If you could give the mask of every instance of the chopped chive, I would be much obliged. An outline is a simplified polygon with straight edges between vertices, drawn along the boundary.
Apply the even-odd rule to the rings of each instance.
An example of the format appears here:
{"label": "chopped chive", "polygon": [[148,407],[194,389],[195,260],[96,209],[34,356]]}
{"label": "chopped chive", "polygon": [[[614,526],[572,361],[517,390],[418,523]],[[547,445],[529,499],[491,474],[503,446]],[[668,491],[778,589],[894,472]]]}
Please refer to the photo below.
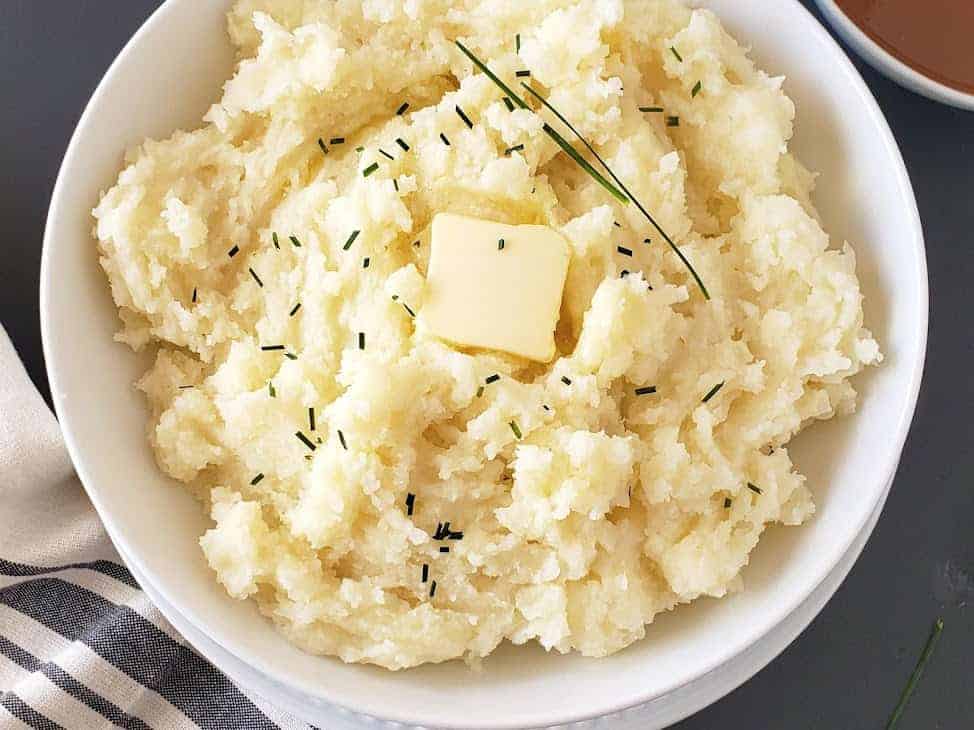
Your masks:
{"label": "chopped chive", "polygon": [[289,313],[289,317],[293,317],[298,311],[301,307],[302,306],[300,302],[298,302],[292,309]]}
{"label": "chopped chive", "polygon": [[407,509],[407,516],[413,516],[415,498],[415,494],[411,493],[407,493],[406,497],[405,502]]}
{"label": "chopped chive", "polygon": [[410,316],[415,318],[416,315],[414,311],[408,304],[404,303],[403,302],[403,306],[407,312]]}
{"label": "chopped chive", "polygon": [[617,228],[621,228],[622,227],[620,223],[618,221],[614,221],[613,224],[613,226]]}
{"label": "chopped chive", "polygon": [[358,332],[358,349],[365,351],[365,332]]}
{"label": "chopped chive", "polygon": [[519,144],[514,146],[507,148],[504,153],[505,156],[510,156],[513,152],[522,151],[525,149],[524,144]]}
{"label": "chopped chive", "polygon": [[942,618],[938,618],[934,623],[924,648],[910,677],[901,694],[899,701],[887,723],[886,730],[893,730],[904,711],[908,702],[920,680],[943,630],[944,623]]}
{"label": "chopped chive", "polygon": [[515,37],[515,43],[516,53],[519,53],[521,48],[521,37],[520,33],[517,33]]}
{"label": "chopped chive", "polygon": [[702,83],[699,79],[694,86],[691,92],[691,97],[694,98],[699,94],[702,89]]}
{"label": "chopped chive", "polygon": [[478,387],[476,395],[478,398],[482,397],[485,389],[482,385]]}
{"label": "chopped chive", "polygon": [[650,245],[652,242],[650,238],[646,238],[642,240],[644,244]]}
{"label": "chopped chive", "polygon": [[504,250],[505,246],[505,239],[502,238],[498,240],[497,249],[500,250]]}
{"label": "chopped chive", "polygon": [[308,407],[309,426],[309,430],[313,432],[316,430],[316,426],[315,409],[314,407]]}
{"label": "chopped chive", "polygon": [[391,155],[382,149],[380,147],[378,152],[390,160],[395,160],[395,158]]}
{"label": "chopped chive", "polygon": [[269,345],[267,346],[261,346],[261,351],[281,351],[285,350],[285,345]]}
{"label": "chopped chive", "polygon": [[531,72],[528,70],[520,70],[516,72],[515,76],[519,78],[531,77]]}
{"label": "chopped chive", "polygon": [[447,546],[442,546],[438,549],[440,553],[449,553],[451,549]]}
{"label": "chopped chive", "polygon": [[429,564],[423,564],[422,569],[422,583],[428,582],[429,574]]}
{"label": "chopped chive", "polygon": [[192,389],[196,386],[192,385],[183,385],[179,386],[179,389]]}
{"label": "chopped chive", "polygon": [[439,138],[443,141],[445,145],[450,146],[451,146],[451,144],[449,140],[444,133],[440,133]]}
{"label": "chopped chive", "polygon": [[256,485],[265,478],[263,473],[258,473],[250,482],[251,485]]}
{"label": "chopped chive", "polygon": [[679,116],[666,116],[666,127],[680,127],[680,120]]}
{"label": "chopped chive", "polygon": [[394,188],[397,193],[399,192],[399,186],[398,181],[396,178],[392,178],[394,179],[392,180]]}
{"label": "chopped chive", "polygon": [[763,494],[760,487],[750,482],[747,483],[747,488],[756,494]]}
{"label": "chopped chive", "polygon": [[404,114],[408,110],[409,106],[410,106],[408,102],[404,102],[396,111],[396,115],[400,116]]}
{"label": "chopped chive", "polygon": [[280,245],[278,236],[279,235],[275,232],[272,233],[272,237],[273,245],[274,245],[276,249],[280,250]]}
{"label": "chopped chive", "polygon": [[547,405],[543,404],[542,406],[543,408],[546,412],[550,412],[551,410],[551,408]]}
{"label": "chopped chive", "polygon": [[367,178],[368,177],[379,169],[379,165],[376,161],[371,164],[363,170],[363,177]]}
{"label": "chopped chive", "polygon": [[248,268],[249,273],[258,285],[259,287],[263,288],[263,283],[253,268]]}
{"label": "chopped chive", "polygon": [[620,278],[626,278],[632,273],[627,269],[623,269],[620,274]]}
{"label": "chopped chive", "polygon": [[302,245],[300,241],[296,236],[290,234],[289,238],[291,242],[294,247],[298,248],[302,247]]}
{"label": "chopped chive", "polygon": [[706,403],[714,397],[721,389],[724,386],[725,382],[721,382],[716,385],[706,394],[702,400],[702,403]]}
{"label": "chopped chive", "polygon": [[402,138],[398,138],[394,141],[396,141],[397,145],[405,151],[409,151],[410,147]]}
{"label": "chopped chive", "polygon": [[431,585],[429,593],[429,597],[432,598],[434,597],[436,591],[437,583],[434,579],[431,584]]}
{"label": "chopped chive", "polygon": [[693,277],[706,300],[710,300],[710,295],[702,280],[690,262],[656,220],[634,195],[629,190],[588,141],[576,130],[574,126],[541,95],[529,85],[522,83],[523,87],[534,96],[573,132],[594,156],[611,177],[624,191],[626,197],[624,202],[632,201],[643,215],[664,239]]}
{"label": "chopped chive", "polygon": [[639,111],[645,113],[662,113],[664,110],[664,108],[659,106],[649,106],[645,107],[639,107]]}
{"label": "chopped chive", "polygon": [[[629,200],[626,196],[607,180],[570,144],[555,130],[549,124],[544,123],[542,128],[548,136],[558,144],[560,148],[622,204],[628,204]],[[467,56],[469,60],[522,109],[530,109],[525,101],[516,94],[463,44],[459,41],[455,41],[456,46]],[[533,94],[535,92],[525,85]]]}
{"label": "chopped chive", "polygon": [[508,111],[513,112],[515,108],[514,104],[508,96],[503,97],[503,101],[508,109]]}
{"label": "chopped chive", "polygon": [[459,105],[455,105],[455,110],[457,114],[462,120],[468,128],[473,128],[473,123]]}
{"label": "chopped chive", "polygon": [[340,145],[345,143],[345,137],[334,137],[329,140],[329,143],[334,146],[335,145]]}
{"label": "chopped chive", "polygon": [[316,446],[311,440],[307,438],[303,432],[298,431],[294,434],[300,441],[312,451],[316,450]]}
{"label": "chopped chive", "polygon": [[322,150],[323,154],[327,155],[328,154],[328,150],[322,138],[319,137],[317,141],[320,148]]}
{"label": "chopped chive", "polygon": [[617,252],[621,254],[629,257],[633,257],[633,252],[631,249],[621,246],[617,246]]}
{"label": "chopped chive", "polygon": [[343,434],[342,430],[338,429],[337,433],[341,445],[344,450],[348,450],[347,443]]}
{"label": "chopped chive", "polygon": [[418,240],[413,242],[413,247],[418,248],[421,246],[421,242]]}
{"label": "chopped chive", "polygon": [[355,148],[355,151],[358,153],[364,152],[365,148],[364,146],[359,146]]}
{"label": "chopped chive", "polygon": [[191,299],[192,303],[196,303],[198,298],[197,289],[195,286],[192,293],[192,297]]}
{"label": "chopped chive", "polygon": [[239,252],[239,246],[235,245],[228,251],[228,255],[231,259],[232,258]]}
{"label": "chopped chive", "polygon": [[353,244],[362,231],[356,230],[351,233],[349,237],[343,246],[343,250],[347,251]]}
{"label": "chopped chive", "polygon": [[285,357],[293,361],[298,359],[297,355],[294,354],[289,352],[285,352]]}
{"label": "chopped chive", "polygon": [[498,374],[494,374],[486,378],[485,383],[489,385],[500,380],[501,376]]}
{"label": "chopped chive", "polygon": [[362,268],[365,269],[369,268],[370,264],[370,257],[365,257],[362,264]]}
{"label": "chopped chive", "polygon": [[635,389],[635,395],[640,396],[654,394],[658,391],[656,386],[646,386]]}
{"label": "chopped chive", "polygon": [[270,397],[275,398],[276,398],[276,390],[273,385],[272,381],[268,381],[268,393]]}
{"label": "chopped chive", "polygon": [[724,507],[725,509],[729,509],[732,505],[732,501],[729,497],[725,497],[724,502]]}
{"label": "chopped chive", "polygon": [[392,301],[398,301],[399,297],[398,294],[393,294],[391,297]]}
{"label": "chopped chive", "polygon": [[518,425],[515,421],[510,421],[509,425],[512,431],[517,439],[522,439],[522,433]]}
{"label": "chopped chive", "polygon": [[675,48],[675,47],[671,46],[670,49],[671,51],[678,61],[683,62],[683,58]]}

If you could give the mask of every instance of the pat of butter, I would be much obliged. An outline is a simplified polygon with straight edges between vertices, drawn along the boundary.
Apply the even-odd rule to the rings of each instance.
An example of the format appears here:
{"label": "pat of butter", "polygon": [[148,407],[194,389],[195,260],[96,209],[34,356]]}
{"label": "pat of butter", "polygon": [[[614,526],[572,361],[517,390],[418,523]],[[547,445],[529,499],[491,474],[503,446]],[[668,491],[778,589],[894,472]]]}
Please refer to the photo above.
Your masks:
{"label": "pat of butter", "polygon": [[426,328],[438,337],[462,346],[499,350],[540,362],[549,362],[556,353],[554,337],[570,256],[569,246],[560,234],[548,227],[536,225],[509,225],[452,214],[438,214],[433,218],[431,252],[421,318]]}

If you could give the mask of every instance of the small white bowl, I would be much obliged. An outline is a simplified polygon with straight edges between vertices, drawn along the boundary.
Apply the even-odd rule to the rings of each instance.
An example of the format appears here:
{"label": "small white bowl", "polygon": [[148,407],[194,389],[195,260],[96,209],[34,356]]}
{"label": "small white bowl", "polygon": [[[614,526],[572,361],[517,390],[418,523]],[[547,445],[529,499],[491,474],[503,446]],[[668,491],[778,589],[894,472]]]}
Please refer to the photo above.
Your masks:
{"label": "small white bowl", "polygon": [[866,34],[837,4],[834,0],[816,0],[817,5],[835,29],[850,46],[871,65],[883,74],[895,82],[930,99],[965,110],[974,111],[974,95],[951,87],[935,80],[921,73],[892,54]]}
{"label": "small white bowl", "polygon": [[198,639],[202,651],[249,688],[328,728],[335,727],[336,706],[370,717],[429,727],[506,729],[553,725],[602,716],[651,702],[667,711],[640,727],[655,727],[696,709],[745,680],[796,634],[834,590],[880,511],[912,418],[923,369],[927,326],[927,278],[921,226],[910,181],[886,121],[856,70],[824,29],[796,0],[700,0],[694,4],[713,8],[767,70],[788,76],[786,88],[798,105],[794,151],[821,175],[817,201],[828,230],[856,245],[868,321],[888,356],[883,366],[856,378],[862,401],[857,415],[816,425],[794,442],[792,453],[816,494],[818,514],[802,527],[768,530],[744,574],[747,590],[719,601],[700,601],[657,619],[645,640],[603,661],[547,654],[536,647],[503,647],[476,675],[455,662],[398,673],[308,655],[287,644],[250,602],[232,601],[217,584],[196,543],[208,520],[187,491],[159,473],[145,439],[146,407],[132,385],[147,363],[111,339],[119,323],[91,236],[90,210],[118,174],[124,148],[148,136],[165,137],[175,128],[195,126],[232,70],[233,55],[225,36],[223,14],[230,0],[168,0],[126,46],[96,91],[75,132],[54,191],[44,243],[41,282],[42,334],[54,402],[76,469],[116,546],[170,619]]}

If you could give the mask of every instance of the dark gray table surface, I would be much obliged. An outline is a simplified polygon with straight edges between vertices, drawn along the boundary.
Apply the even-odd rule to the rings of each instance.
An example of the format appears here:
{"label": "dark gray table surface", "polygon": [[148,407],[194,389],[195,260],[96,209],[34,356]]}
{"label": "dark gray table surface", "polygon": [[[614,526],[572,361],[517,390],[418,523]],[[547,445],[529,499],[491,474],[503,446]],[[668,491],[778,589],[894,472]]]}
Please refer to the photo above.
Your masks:
{"label": "dark gray table surface", "polygon": [[[974,728],[974,488],[974,455],[969,414],[974,413],[974,308],[968,300],[974,290],[974,256],[969,248],[974,222],[974,115],[933,103],[899,88],[859,62],[859,66],[886,114],[902,149],[916,189],[926,235],[931,297],[930,337],[926,374],[916,418],[888,504],[867,547],[845,583],[810,627],[775,661],[734,693],[676,727],[687,730],[723,727],[756,730],[767,728],[866,729],[882,728],[913,667],[935,617],[943,616],[946,627],[938,648],[899,726],[905,729]],[[0,316],[39,388],[48,395],[39,331],[38,280],[43,228],[51,190],[70,135],[90,95],[109,63],[160,0],[0,0],[0,233],[7,245],[0,259]]]}

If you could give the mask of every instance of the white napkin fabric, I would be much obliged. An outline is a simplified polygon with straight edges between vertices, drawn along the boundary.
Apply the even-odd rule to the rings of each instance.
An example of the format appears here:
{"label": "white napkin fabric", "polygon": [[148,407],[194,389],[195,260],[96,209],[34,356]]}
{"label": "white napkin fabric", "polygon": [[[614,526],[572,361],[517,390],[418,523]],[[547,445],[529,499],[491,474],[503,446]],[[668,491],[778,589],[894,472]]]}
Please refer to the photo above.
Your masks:
{"label": "white napkin fabric", "polygon": [[146,729],[309,728],[306,724],[237,687],[186,644],[143,593],[115,551],[72,468],[56,420],[30,380],[5,331],[0,326],[0,728],[91,729],[116,727]]}

